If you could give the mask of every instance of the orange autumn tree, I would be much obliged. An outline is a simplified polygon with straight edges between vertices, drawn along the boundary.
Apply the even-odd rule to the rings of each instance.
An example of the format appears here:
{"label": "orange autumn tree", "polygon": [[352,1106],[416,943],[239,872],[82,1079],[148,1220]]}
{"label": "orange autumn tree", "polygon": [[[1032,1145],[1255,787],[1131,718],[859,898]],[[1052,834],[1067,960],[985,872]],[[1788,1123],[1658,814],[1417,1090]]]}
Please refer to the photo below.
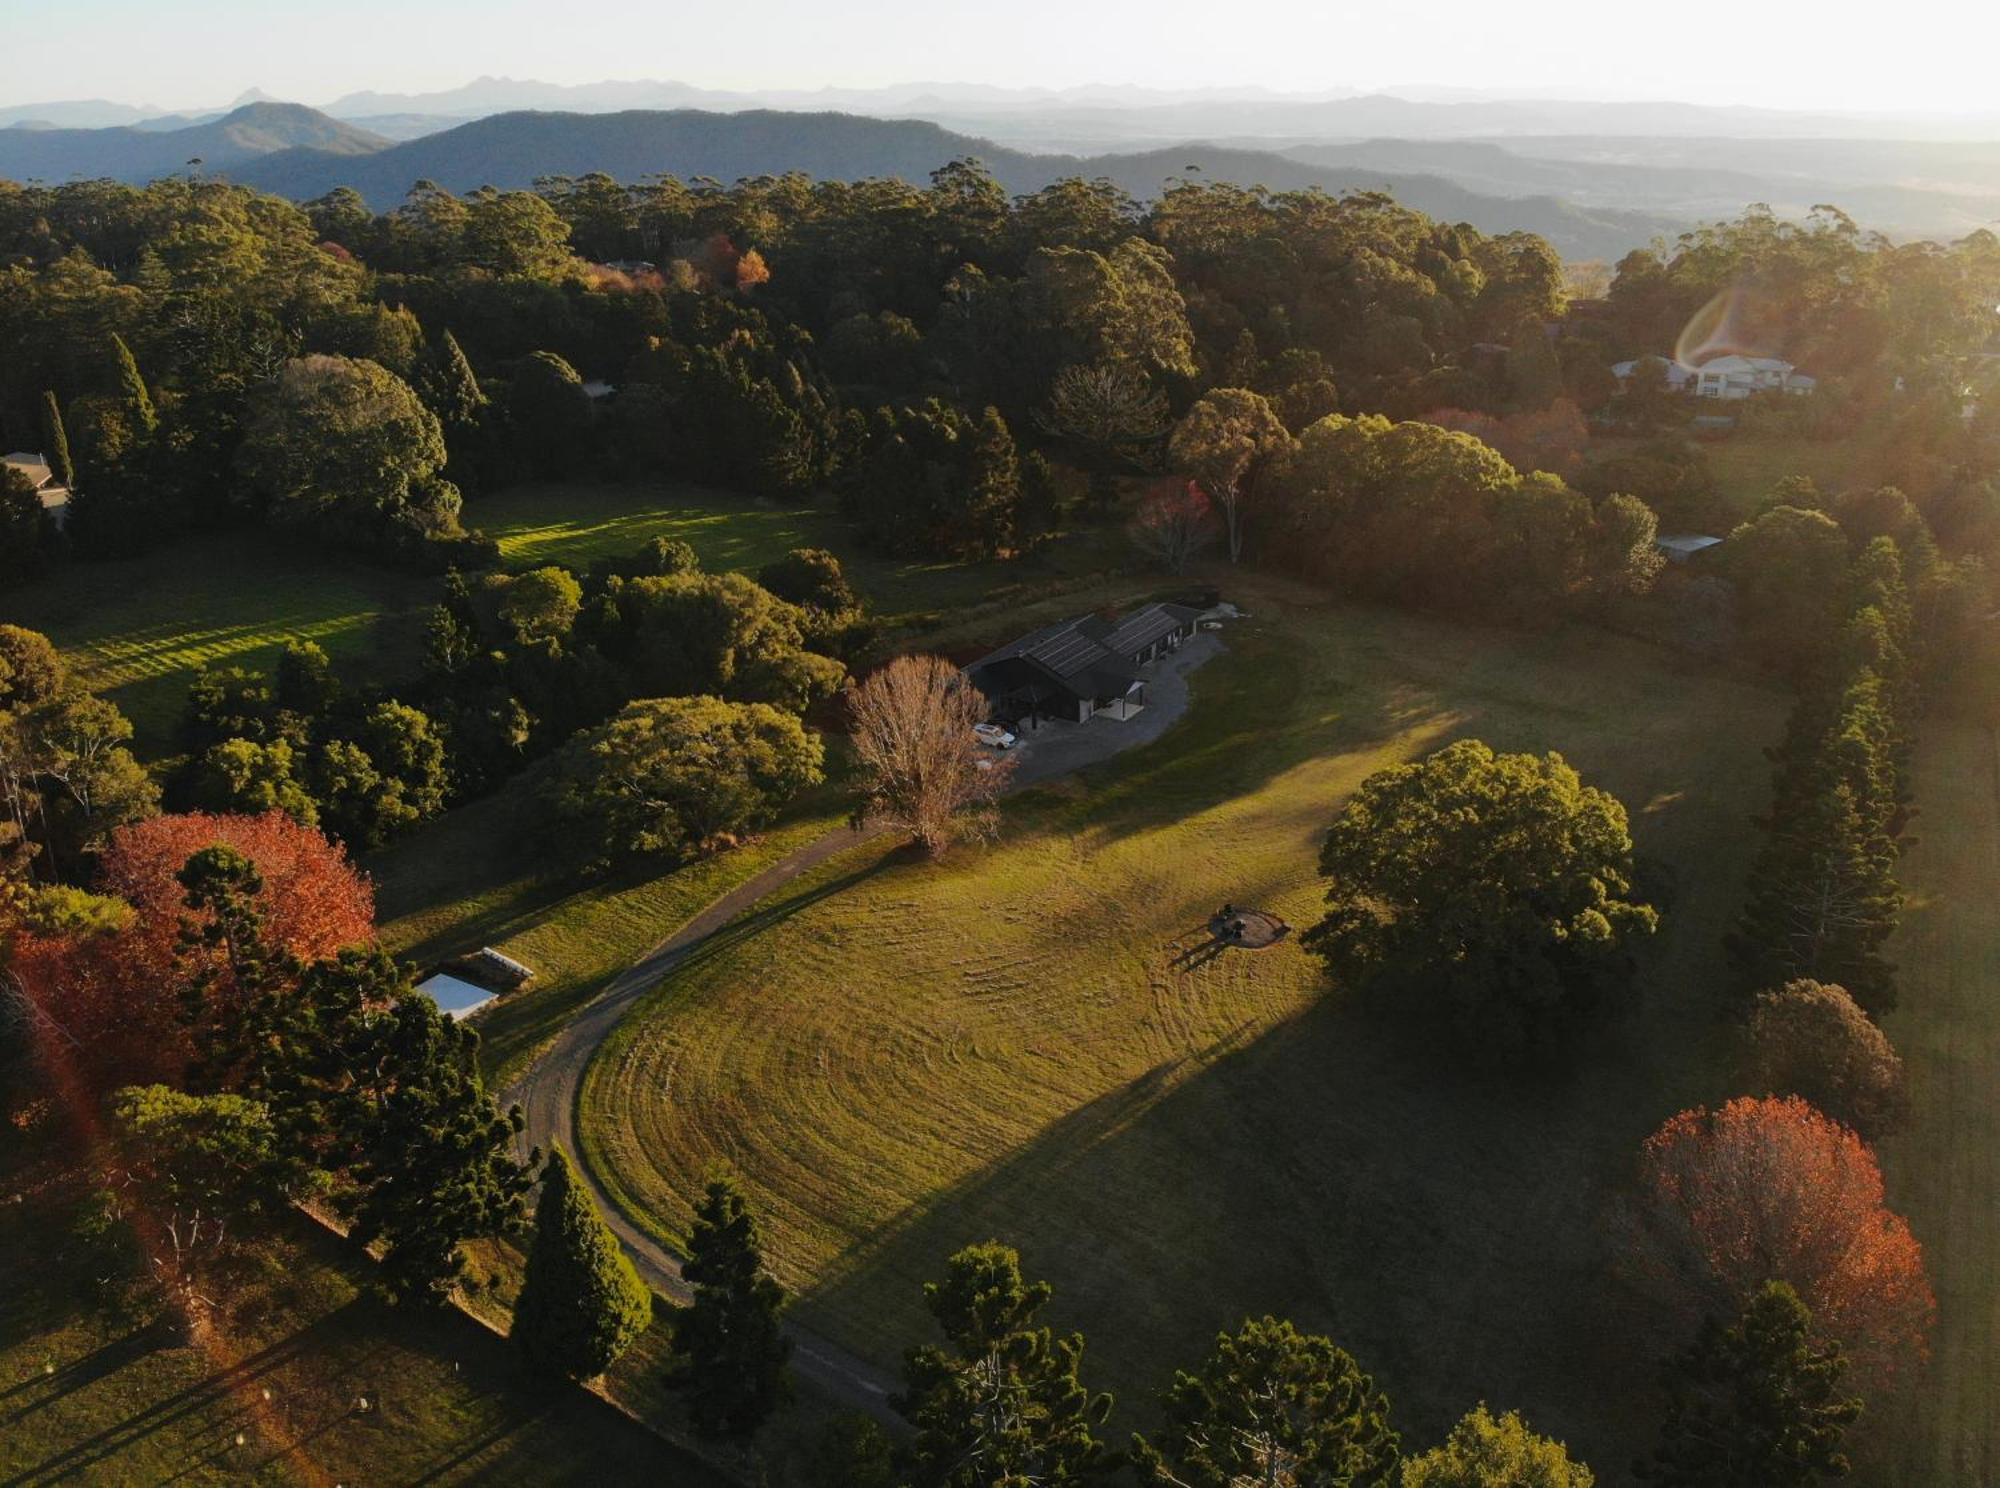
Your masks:
{"label": "orange autumn tree", "polygon": [[217,844],[233,848],[254,864],[262,884],[254,898],[268,950],[303,961],[318,960],[373,937],[373,888],[337,845],[280,812],[255,816],[194,813],[156,817],[116,830],[102,859],[99,891],[125,901],[135,911],[127,928],[112,934],[21,935],[15,946],[13,970],[52,1030],[71,1049],[79,1066],[100,1085],[178,1078],[191,1052],[181,1019],[182,997],[194,969],[181,942],[183,929],[194,923],[178,874],[195,852]]}
{"label": "orange autumn tree", "polygon": [[1639,1194],[1633,1209],[1635,1259],[1647,1279],[1688,1314],[1732,1317],[1770,1279],[1788,1282],[1811,1311],[1816,1334],[1843,1343],[1862,1375],[1884,1380],[1926,1357],[1936,1306],[1918,1243],[1902,1218],[1885,1207],[1882,1177],[1873,1153],[1857,1135],[1797,1098],[1738,1098],[1713,1111],[1701,1107],[1672,1117],[1641,1147]]}

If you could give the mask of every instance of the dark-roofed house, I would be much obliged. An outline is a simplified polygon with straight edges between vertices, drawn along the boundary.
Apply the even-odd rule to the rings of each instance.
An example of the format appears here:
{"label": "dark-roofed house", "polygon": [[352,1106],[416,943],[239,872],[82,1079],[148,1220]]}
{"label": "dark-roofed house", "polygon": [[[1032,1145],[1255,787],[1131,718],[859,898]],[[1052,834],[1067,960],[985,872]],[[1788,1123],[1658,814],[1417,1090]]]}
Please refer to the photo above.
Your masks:
{"label": "dark-roofed house", "polygon": [[1145,683],[1140,668],[1160,656],[1176,650],[1196,634],[1199,611],[1183,605],[1156,602],[1114,621],[1093,615],[1070,619],[1036,630],[978,660],[965,670],[968,678],[986,696],[993,716],[1033,724],[1042,717],[1081,722],[1100,712],[1121,719],[1145,706]]}

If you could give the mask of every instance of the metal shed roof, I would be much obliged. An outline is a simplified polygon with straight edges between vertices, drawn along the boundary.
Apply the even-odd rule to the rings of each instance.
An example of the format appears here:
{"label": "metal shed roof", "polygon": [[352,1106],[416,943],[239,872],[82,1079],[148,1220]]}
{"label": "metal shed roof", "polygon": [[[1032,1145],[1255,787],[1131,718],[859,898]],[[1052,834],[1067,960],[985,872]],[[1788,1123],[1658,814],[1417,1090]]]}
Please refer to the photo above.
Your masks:
{"label": "metal shed roof", "polygon": [[493,992],[446,973],[437,973],[417,985],[415,989],[429,997],[445,1013],[456,1021],[464,1018],[495,999]]}
{"label": "metal shed roof", "polygon": [[1104,645],[1122,656],[1130,656],[1196,619],[1199,612],[1186,607],[1161,602],[1149,605],[1119,621],[1104,639]]}

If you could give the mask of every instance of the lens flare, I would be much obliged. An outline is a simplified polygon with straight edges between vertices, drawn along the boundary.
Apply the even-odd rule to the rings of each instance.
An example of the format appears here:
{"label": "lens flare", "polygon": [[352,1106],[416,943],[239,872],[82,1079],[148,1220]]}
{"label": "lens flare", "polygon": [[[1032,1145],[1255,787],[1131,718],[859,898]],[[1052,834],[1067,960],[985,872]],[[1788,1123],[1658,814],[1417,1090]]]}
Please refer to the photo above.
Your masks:
{"label": "lens flare", "polygon": [[1781,316],[1770,302],[1748,286],[1734,285],[1713,296],[1685,325],[1675,343],[1674,360],[1684,367],[1697,368],[1716,358],[1732,355],[1755,357],[1779,356],[1783,351],[1785,338]]}

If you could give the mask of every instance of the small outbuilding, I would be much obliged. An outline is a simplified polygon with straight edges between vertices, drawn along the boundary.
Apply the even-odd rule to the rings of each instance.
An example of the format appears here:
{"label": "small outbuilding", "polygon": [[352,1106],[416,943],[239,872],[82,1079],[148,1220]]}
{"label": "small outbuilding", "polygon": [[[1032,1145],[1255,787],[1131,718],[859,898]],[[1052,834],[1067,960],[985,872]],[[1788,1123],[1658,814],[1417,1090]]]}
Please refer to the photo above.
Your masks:
{"label": "small outbuilding", "polygon": [[1713,535],[1695,534],[1672,534],[1658,537],[1654,545],[1671,563],[1685,564],[1699,554],[1722,544],[1724,539]]}
{"label": "small outbuilding", "polygon": [[491,947],[483,947],[476,953],[464,959],[465,969],[482,980],[510,989],[523,985],[533,978],[534,972],[529,966]]}
{"label": "small outbuilding", "polygon": [[454,1020],[463,1020],[496,999],[495,992],[445,972],[438,972],[418,983],[415,990],[427,996],[446,1014]]}
{"label": "small outbuilding", "polygon": [[72,493],[70,488],[57,479],[44,454],[21,451],[0,455],[0,463],[24,476],[53,524],[59,530],[65,525]]}

